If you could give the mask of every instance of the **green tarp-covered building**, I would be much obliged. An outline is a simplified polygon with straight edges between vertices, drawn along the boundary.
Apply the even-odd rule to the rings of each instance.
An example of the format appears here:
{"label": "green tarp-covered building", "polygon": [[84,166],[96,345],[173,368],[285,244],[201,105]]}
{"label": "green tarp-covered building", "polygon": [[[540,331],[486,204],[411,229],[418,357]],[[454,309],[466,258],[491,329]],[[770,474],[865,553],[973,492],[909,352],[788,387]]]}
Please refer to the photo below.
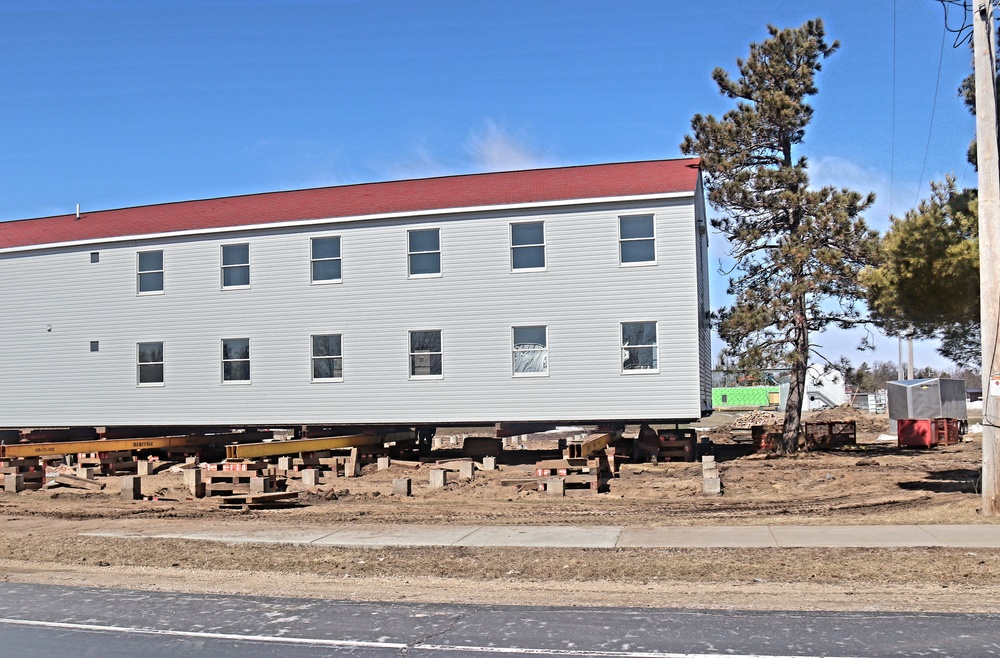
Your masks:
{"label": "green tarp-covered building", "polygon": [[778,403],[779,390],[778,386],[752,386],[748,387],[721,387],[712,389],[712,402],[714,408],[737,407],[762,407]]}

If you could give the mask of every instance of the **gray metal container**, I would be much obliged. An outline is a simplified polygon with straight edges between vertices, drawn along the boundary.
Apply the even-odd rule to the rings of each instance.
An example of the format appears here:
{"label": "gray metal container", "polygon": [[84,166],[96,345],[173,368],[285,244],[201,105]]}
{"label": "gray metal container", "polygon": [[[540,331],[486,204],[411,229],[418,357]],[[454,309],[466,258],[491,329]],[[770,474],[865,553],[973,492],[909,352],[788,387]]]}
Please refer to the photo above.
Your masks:
{"label": "gray metal container", "polygon": [[914,419],[952,418],[966,421],[968,417],[965,384],[964,380],[933,378],[927,379],[905,380],[887,382],[889,420]]}

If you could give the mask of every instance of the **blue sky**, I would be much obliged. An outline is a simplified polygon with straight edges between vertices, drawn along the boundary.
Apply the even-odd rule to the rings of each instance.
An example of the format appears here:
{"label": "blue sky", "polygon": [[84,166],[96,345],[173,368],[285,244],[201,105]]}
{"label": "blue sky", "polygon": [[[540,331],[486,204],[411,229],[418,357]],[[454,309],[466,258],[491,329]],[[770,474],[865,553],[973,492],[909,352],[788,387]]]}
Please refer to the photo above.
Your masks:
{"label": "blue sky", "polygon": [[[954,35],[944,33],[944,12],[937,0],[722,0],[717,2],[552,0],[477,2],[467,0],[270,2],[156,0],[4,0],[0,10],[0,220],[96,209],[304,187],[504,169],[680,157],[678,146],[696,112],[719,115],[729,108],[709,76],[716,65],[732,70],[751,42],[766,38],[766,23],[788,28],[822,16],[829,37],[842,43],[820,75],[815,117],[800,153],[809,158],[814,183],[844,186],[879,195],[867,218],[877,229],[887,228],[889,212],[901,214],[927,192],[929,182],[952,172],[966,186],[975,186],[975,173],[964,158],[975,124],[956,95],[956,86],[972,68],[968,48],[953,48]],[[882,337],[874,354],[854,352],[854,336],[817,337],[831,356],[847,355],[854,361],[895,360],[896,340]],[[917,365],[947,366],[928,343],[917,347]],[[723,302],[724,277],[715,274],[712,305]],[[725,255],[721,238],[714,238],[713,255]]]}

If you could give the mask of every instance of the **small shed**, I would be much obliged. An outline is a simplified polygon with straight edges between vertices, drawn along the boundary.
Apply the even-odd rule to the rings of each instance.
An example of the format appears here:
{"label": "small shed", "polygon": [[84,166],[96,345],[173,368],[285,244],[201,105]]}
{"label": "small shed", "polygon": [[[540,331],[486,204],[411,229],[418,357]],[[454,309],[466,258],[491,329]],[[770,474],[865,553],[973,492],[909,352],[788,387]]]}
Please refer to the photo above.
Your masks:
{"label": "small shed", "polygon": [[956,379],[928,378],[926,379],[903,380],[887,382],[888,404],[891,431],[895,431],[897,421],[903,419],[923,419],[946,418],[958,419],[965,425],[968,418],[965,381]]}

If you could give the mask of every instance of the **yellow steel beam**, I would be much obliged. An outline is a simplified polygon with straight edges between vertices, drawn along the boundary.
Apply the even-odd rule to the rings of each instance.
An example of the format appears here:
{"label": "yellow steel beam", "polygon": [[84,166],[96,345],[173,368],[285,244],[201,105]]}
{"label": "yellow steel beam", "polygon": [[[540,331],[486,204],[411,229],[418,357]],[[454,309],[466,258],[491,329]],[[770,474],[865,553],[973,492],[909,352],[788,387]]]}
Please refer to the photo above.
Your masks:
{"label": "yellow steel beam", "polygon": [[37,443],[22,443],[10,445],[0,445],[0,458],[17,458],[97,452],[132,451],[215,444],[224,444],[239,440],[258,440],[272,436],[271,432],[248,432],[208,435],[139,438],[135,439],[116,439]]}
{"label": "yellow steel beam", "polygon": [[245,459],[295,454],[309,452],[382,444],[383,436],[372,434],[347,436],[305,439],[236,445],[230,445],[226,447],[228,459]]}
{"label": "yellow steel beam", "polygon": [[612,434],[590,434],[580,441],[568,441],[566,447],[566,457],[573,457],[586,458],[603,449],[613,440]]}

